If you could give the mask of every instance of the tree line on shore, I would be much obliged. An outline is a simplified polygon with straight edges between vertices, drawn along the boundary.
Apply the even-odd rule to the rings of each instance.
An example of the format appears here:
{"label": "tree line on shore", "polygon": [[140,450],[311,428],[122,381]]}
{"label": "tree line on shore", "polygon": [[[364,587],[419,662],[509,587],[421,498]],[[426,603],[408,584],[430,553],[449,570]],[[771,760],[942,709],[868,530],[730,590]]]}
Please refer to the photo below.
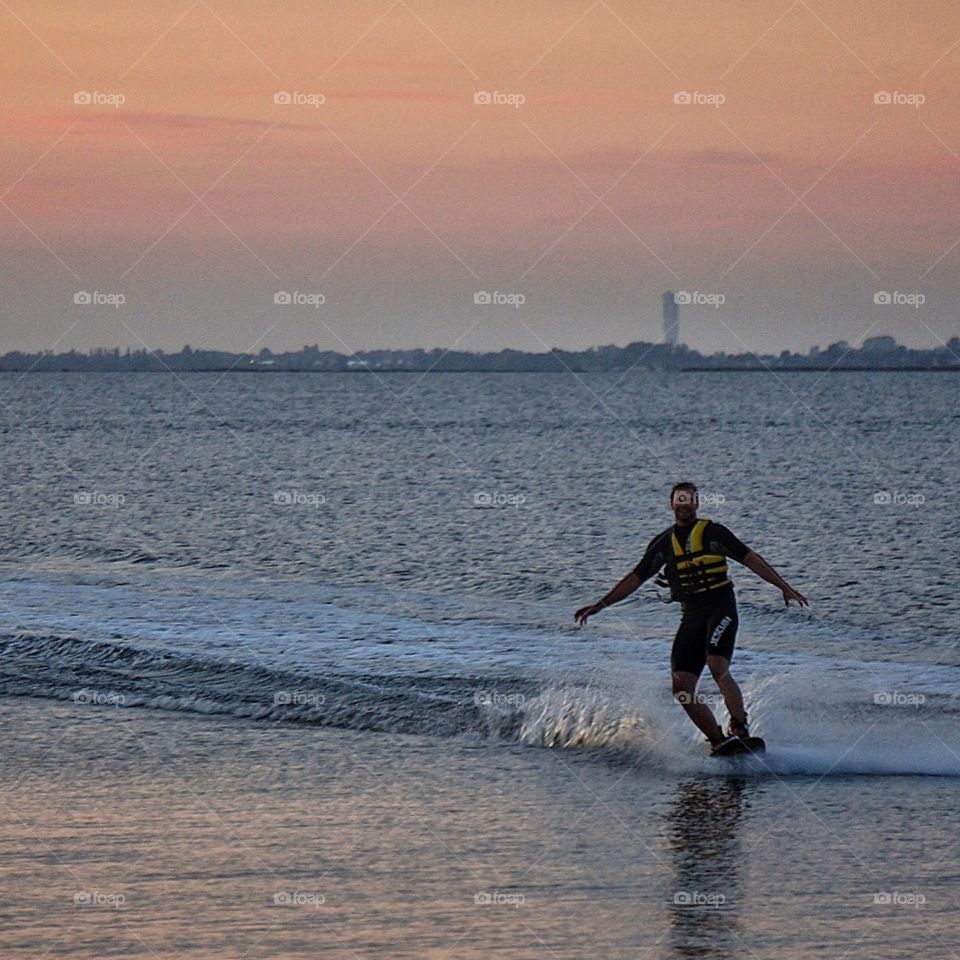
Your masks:
{"label": "tree line on shore", "polygon": [[320,350],[317,345],[305,346],[299,351],[276,353],[264,348],[257,354],[193,349],[188,345],[177,353],[149,350],[94,349],[87,352],[9,352],[0,357],[0,371],[116,372],[285,371],[314,372],[394,371],[587,372],[621,371],[631,369],[678,370],[854,369],[960,369],[960,338],[954,336],[945,346],[928,350],[910,349],[883,337],[855,349],[842,340],[822,350],[815,347],[805,354],[783,351],[779,354],[731,353],[702,354],[683,345],[637,342],[621,347],[608,345],[575,352],[557,349],[536,353],[506,349],[487,353],[433,349],[359,351],[351,354]]}

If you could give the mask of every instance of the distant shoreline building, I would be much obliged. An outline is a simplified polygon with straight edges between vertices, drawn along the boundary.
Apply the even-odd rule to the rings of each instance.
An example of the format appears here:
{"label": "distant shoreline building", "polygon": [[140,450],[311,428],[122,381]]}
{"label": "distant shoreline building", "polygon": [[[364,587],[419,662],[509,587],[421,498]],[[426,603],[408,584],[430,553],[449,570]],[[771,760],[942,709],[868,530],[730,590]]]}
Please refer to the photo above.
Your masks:
{"label": "distant shoreline building", "polygon": [[679,339],[679,307],[672,291],[666,291],[662,297],[663,331],[664,342],[671,346],[677,346]]}
{"label": "distant shoreline building", "polygon": [[894,351],[898,349],[898,345],[894,337],[886,335],[881,335],[867,338],[863,342],[861,348],[864,352],[871,353],[880,353]]}

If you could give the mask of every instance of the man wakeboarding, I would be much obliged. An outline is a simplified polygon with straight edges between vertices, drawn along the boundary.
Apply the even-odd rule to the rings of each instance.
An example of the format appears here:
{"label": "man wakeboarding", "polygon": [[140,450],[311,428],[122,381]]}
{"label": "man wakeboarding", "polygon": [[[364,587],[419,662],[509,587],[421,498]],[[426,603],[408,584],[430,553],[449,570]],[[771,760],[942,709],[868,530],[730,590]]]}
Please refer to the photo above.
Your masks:
{"label": "man wakeboarding", "polygon": [[[728,575],[727,558],[735,560],[781,591],[786,607],[792,601],[808,607],[806,598],[791,587],[766,561],[721,524],[697,516],[699,500],[696,484],[682,481],[671,489],[671,503],[676,523],[650,541],[640,562],[601,600],[576,611],[575,620],[582,626],[595,614],[627,597],[664,567],[665,578],[656,583],[670,587],[670,600],[681,602],[681,622],[672,646],[671,660],[673,698],[681,703],[690,719],[707,737],[714,756],[763,749],[763,741],[749,734],[748,719],[741,691],[729,670],[739,621],[733,584]],[[718,685],[732,720],[725,735],[708,705],[696,697],[697,684],[705,664]]]}

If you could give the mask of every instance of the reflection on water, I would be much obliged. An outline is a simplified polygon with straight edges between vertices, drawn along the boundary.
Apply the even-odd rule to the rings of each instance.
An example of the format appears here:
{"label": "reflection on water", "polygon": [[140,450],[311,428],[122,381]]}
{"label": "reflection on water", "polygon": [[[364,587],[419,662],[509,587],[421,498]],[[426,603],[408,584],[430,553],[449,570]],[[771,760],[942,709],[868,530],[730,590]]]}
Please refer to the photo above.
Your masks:
{"label": "reflection on water", "polygon": [[[87,960],[91,957],[193,960],[359,960],[454,960],[638,960],[793,960],[960,957],[955,905],[959,842],[943,827],[956,807],[955,778],[725,779],[711,766],[713,777],[685,778],[615,767],[595,756],[440,737],[393,736],[289,724],[257,723],[69,701],[0,697],[0,725],[5,735],[0,787],[4,873],[0,878],[0,960]],[[924,907],[874,902],[879,890],[924,896]]]}
{"label": "reflection on water", "polygon": [[748,802],[743,778],[715,779],[699,777],[681,783],[665,821],[667,839],[673,862],[676,882],[669,911],[671,924],[670,941],[674,956],[682,958],[727,958],[743,948],[739,927],[742,885],[741,821]]}

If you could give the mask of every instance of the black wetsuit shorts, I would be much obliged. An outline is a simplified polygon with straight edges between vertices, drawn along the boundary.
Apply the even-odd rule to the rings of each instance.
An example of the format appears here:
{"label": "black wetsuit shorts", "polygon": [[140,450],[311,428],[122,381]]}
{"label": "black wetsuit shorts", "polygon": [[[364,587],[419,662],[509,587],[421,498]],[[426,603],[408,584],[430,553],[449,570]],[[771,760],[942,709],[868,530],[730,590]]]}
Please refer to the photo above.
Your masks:
{"label": "black wetsuit shorts", "polygon": [[683,605],[682,618],[673,645],[671,657],[671,668],[673,672],[687,672],[700,676],[708,655],[716,655],[732,660],[738,624],[738,617],[735,595],[732,588],[716,590],[717,596],[708,600],[701,600]]}

